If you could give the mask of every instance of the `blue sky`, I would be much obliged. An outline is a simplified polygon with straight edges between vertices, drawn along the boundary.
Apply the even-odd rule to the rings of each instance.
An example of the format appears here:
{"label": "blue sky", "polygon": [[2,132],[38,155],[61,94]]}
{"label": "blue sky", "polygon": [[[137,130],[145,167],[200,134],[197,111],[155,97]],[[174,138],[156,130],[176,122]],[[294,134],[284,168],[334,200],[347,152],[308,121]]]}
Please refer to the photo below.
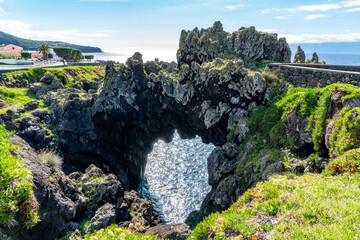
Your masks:
{"label": "blue sky", "polygon": [[74,43],[97,46],[109,51],[120,51],[138,49],[146,49],[156,51],[175,51],[178,45],[179,34],[182,29],[206,28],[212,25],[214,21],[219,20],[223,23],[225,31],[234,31],[243,26],[254,26],[259,30],[271,32],[276,32],[281,36],[286,36],[289,43],[336,41],[360,41],[360,0],[346,0],[342,1],[328,0],[309,1],[277,0],[246,0],[242,1],[228,0],[89,0],[64,0],[60,1],[48,0],[0,0],[0,30],[22,37],[49,40],[60,40]]}

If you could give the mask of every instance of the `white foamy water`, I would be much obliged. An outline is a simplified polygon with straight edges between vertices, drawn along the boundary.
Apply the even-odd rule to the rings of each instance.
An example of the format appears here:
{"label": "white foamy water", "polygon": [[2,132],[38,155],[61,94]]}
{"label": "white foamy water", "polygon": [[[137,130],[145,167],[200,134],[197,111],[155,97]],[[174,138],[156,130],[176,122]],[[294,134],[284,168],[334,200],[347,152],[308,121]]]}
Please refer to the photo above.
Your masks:
{"label": "white foamy water", "polygon": [[203,200],[208,192],[211,190],[211,186],[207,183],[208,178],[207,167],[207,158],[215,147],[211,144],[204,144],[199,136],[190,140],[182,140],[176,132],[173,141],[168,144],[161,140],[155,143],[153,150],[148,156],[148,160],[145,172],[145,179],[140,183],[139,192],[142,197],[151,201],[157,212],[161,215],[163,220],[168,223],[183,223],[190,212],[199,209]]}

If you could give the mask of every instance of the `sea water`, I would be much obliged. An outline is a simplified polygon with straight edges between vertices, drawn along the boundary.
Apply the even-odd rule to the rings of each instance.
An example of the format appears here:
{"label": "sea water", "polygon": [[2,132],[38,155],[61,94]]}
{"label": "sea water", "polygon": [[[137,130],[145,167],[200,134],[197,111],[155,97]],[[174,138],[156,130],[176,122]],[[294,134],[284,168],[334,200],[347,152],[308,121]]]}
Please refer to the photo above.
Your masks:
{"label": "sea water", "polygon": [[208,185],[207,158],[215,147],[211,144],[204,144],[200,137],[185,140],[180,139],[179,135],[175,132],[173,140],[170,144],[160,140],[155,143],[152,152],[148,155],[148,159],[145,172],[145,176],[138,189],[140,196],[151,201],[157,211],[161,216],[164,222],[171,223],[183,223],[190,212],[194,210],[198,210],[207,193],[211,190],[211,186]]}

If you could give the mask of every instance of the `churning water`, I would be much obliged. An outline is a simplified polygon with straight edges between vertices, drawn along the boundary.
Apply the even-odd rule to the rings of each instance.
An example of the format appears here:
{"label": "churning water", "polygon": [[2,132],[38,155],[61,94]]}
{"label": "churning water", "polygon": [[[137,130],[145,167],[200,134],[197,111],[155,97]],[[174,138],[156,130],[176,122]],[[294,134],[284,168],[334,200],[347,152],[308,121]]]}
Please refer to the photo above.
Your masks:
{"label": "churning water", "polygon": [[208,178],[207,167],[207,158],[215,147],[211,144],[204,144],[200,137],[188,140],[181,140],[176,131],[172,142],[168,144],[161,140],[155,143],[153,150],[148,156],[148,160],[145,172],[145,176],[138,189],[140,196],[151,201],[157,211],[165,222],[170,223],[183,223],[190,212],[199,209],[204,198],[211,189],[207,182]]}

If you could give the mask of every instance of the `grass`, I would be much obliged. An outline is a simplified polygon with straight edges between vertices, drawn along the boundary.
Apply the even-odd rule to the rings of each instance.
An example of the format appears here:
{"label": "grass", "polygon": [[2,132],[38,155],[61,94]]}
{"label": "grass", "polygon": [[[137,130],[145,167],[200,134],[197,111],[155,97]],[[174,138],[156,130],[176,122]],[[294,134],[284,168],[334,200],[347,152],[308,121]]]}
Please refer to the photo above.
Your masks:
{"label": "grass", "polygon": [[53,168],[61,168],[62,164],[63,164],[63,160],[62,159],[54,150],[49,150],[49,149],[47,150],[42,150],[38,155],[40,159],[50,167]]}
{"label": "grass", "polygon": [[26,168],[24,166],[22,159],[14,156],[10,153],[18,147],[12,145],[9,138],[12,133],[6,132],[4,125],[0,125],[0,203],[0,224],[4,224],[9,220],[15,217],[19,217],[25,228],[30,228],[36,225],[38,219],[37,212],[37,208],[31,200],[33,194],[32,185],[32,177],[30,171]]}
{"label": "grass", "polygon": [[[213,239],[257,239],[259,233],[265,234],[271,239],[356,239],[356,236],[360,236],[360,203],[359,199],[360,193],[360,174],[347,174],[336,176],[327,176],[312,174],[297,176],[293,174],[273,176],[269,181],[260,183],[254,188],[249,190],[239,198],[237,202],[224,212],[212,214],[207,217],[195,228],[193,234],[187,239],[205,239],[209,236]],[[273,223],[261,222],[261,215],[273,220]],[[256,218],[260,222],[256,225]]]}
{"label": "grass", "polygon": [[29,89],[25,88],[9,88],[2,86],[0,86],[0,97],[4,100],[5,100],[8,105],[8,107],[1,109],[0,110],[0,114],[5,112],[9,109],[14,108],[23,108],[25,104],[32,101],[37,100],[36,97]]}
{"label": "grass", "polygon": [[124,240],[158,240],[157,236],[153,235],[146,234],[142,235],[143,234],[137,234],[130,230],[125,228],[121,228],[114,224],[104,229],[98,230],[91,234],[86,234],[84,237],[85,240],[94,240],[92,239],[107,240],[119,239]]}
{"label": "grass", "polygon": [[87,80],[93,81],[102,77],[105,75],[105,68],[98,66],[69,66],[71,67],[47,68],[31,68],[27,70],[14,71],[6,73],[4,73],[10,81],[14,81],[17,79],[26,77],[24,78],[28,79],[32,83],[37,82],[44,76],[45,72],[49,72],[53,74],[65,83],[65,87],[71,87],[76,81]]}

